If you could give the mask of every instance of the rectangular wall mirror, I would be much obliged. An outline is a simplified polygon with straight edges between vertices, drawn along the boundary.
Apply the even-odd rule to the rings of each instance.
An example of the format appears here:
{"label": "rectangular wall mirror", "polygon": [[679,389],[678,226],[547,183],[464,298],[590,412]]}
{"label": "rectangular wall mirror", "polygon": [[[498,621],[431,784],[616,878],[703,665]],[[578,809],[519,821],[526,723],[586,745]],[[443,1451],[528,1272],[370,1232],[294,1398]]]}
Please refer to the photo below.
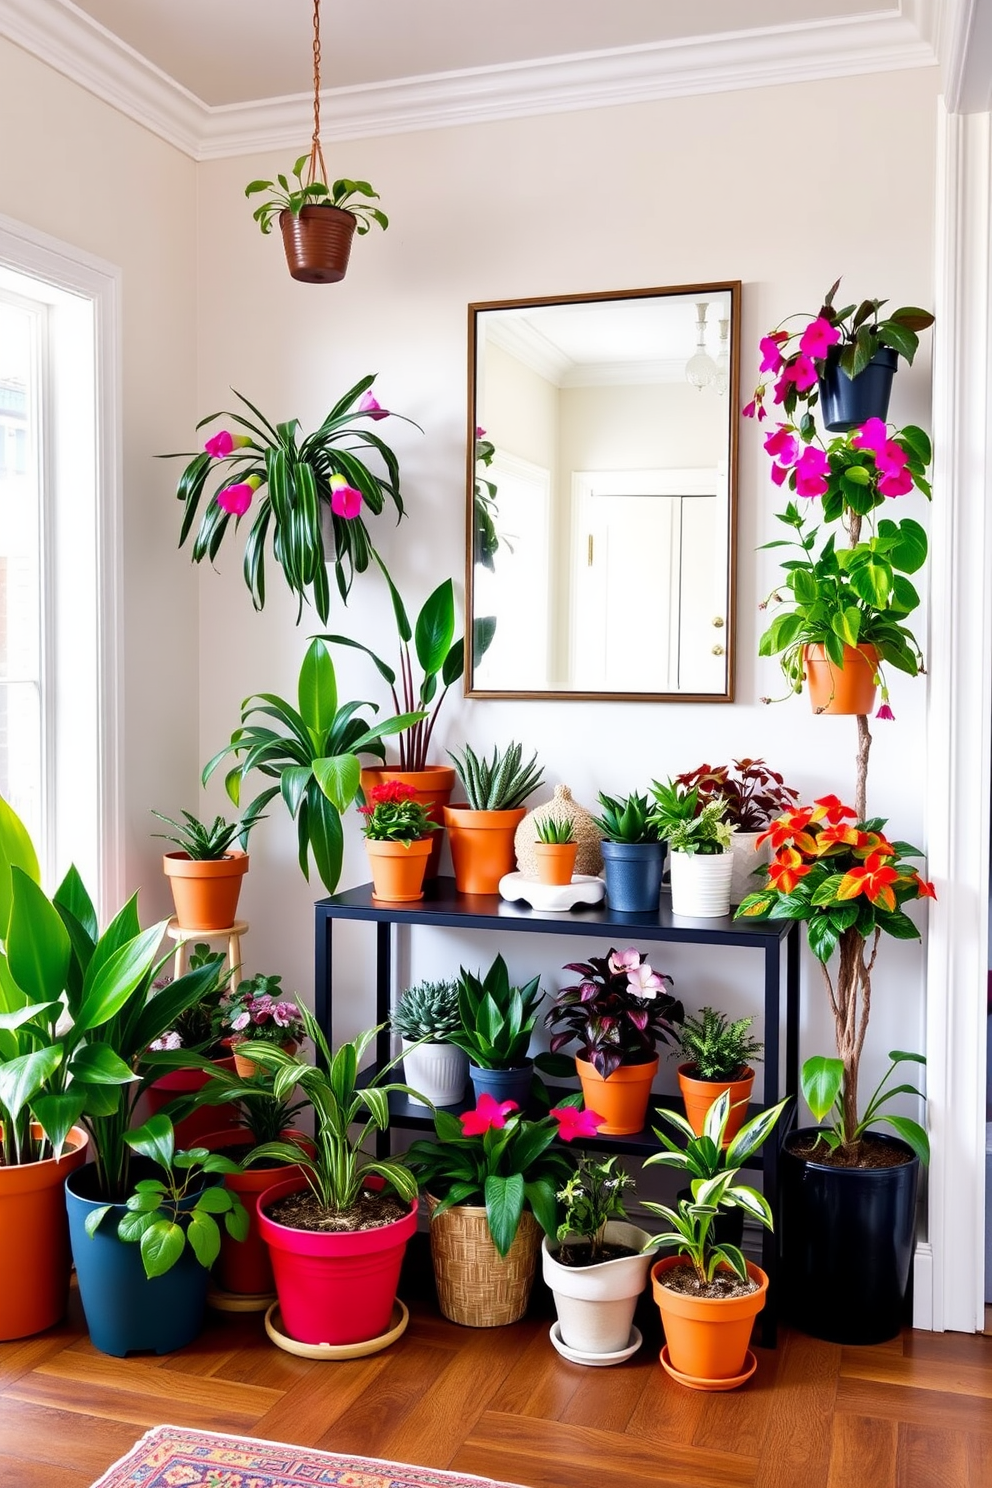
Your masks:
{"label": "rectangular wall mirror", "polygon": [[496,633],[482,655],[469,648],[465,684],[468,696],[682,701],[732,701],[740,283],[725,283],[469,305],[469,410],[467,612],[476,620],[493,615]]}

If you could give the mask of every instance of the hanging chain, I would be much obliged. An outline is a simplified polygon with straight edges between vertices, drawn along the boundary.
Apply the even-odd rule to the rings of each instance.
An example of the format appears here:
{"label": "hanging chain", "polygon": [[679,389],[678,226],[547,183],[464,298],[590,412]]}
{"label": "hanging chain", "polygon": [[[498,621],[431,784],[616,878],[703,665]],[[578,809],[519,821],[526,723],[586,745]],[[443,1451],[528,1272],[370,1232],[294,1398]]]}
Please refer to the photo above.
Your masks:
{"label": "hanging chain", "polygon": [[326,169],[320,141],[320,66],[321,56],[320,33],[320,0],[314,0],[313,19],[313,34],[314,103],[313,108],[314,124],[307,176],[307,184],[312,184],[316,179],[328,185]]}

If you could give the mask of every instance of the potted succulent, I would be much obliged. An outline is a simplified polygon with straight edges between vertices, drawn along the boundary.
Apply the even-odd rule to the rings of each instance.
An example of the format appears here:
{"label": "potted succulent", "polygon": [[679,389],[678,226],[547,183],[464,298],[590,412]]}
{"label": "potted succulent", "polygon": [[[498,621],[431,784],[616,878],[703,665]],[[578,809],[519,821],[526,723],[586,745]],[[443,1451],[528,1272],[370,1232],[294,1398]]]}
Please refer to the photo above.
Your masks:
{"label": "potted succulent", "polygon": [[[817,315],[793,315],[786,319],[804,322],[794,329],[786,329],[786,321],[761,339],[761,374],[775,378],[775,401],[791,419],[802,404],[809,413],[819,400],[826,430],[844,433],[871,418],[885,419],[893,377],[900,355],[911,365],[919,344],[919,332],[933,326],[934,315],[916,307],[904,307],[881,314],[887,300],[867,299],[838,308],[833,303],[841,282],[839,278],[827,293]],[[764,418],[765,382],[761,382],[744,414]]]}
{"label": "potted succulent", "polygon": [[449,1035],[461,1028],[459,1009],[459,983],[452,981],[431,982],[423,981],[402,991],[390,1015],[391,1029],[401,1038],[405,1079],[423,1098],[411,1097],[412,1104],[457,1105],[462,1099],[468,1079],[468,1054],[451,1042]]}
{"label": "potted succulent", "polygon": [[[901,1326],[915,1241],[915,1205],[919,1166],[930,1154],[926,1134],[917,1122],[881,1109],[897,1094],[918,1094],[911,1085],[887,1086],[893,1070],[906,1061],[922,1063],[921,1056],[894,1050],[891,1069],[859,1116],[859,1067],[868,1025],[872,972],[883,933],[905,940],[920,937],[904,906],[935,892],[908,860],[921,854],[908,843],[888,840],[883,819],[856,821],[855,812],[832,795],[784,814],[768,830],[774,852],[765,887],[746,897],[737,916],[804,920],[811,951],[820,964],[836,1028],[836,1057],[807,1060],[802,1075],[803,1094],[818,1120],[833,1117],[827,1130],[805,1129],[789,1134],[782,1155],[784,1287],[790,1316],[807,1332],[842,1343],[880,1342],[895,1335]],[[867,1130],[872,1120],[885,1122],[897,1134],[893,1137]],[[856,1268],[841,1260],[856,1254]]]}
{"label": "potted succulent", "polygon": [[727,1143],[737,1134],[747,1112],[754,1081],[754,1072],[748,1061],[759,1058],[764,1045],[750,1037],[749,1030],[754,1020],[750,1016],[732,1021],[726,1014],[705,1005],[698,1016],[687,1014],[676,1033],[678,1050],[684,1061],[678,1068],[679,1085],[690,1126],[697,1135],[703,1132],[707,1114],[717,1096],[724,1090],[730,1091],[730,1108],[724,1135]]}
{"label": "potted succulent", "polygon": [[389,1062],[360,1084],[359,1065],[380,1029],[366,1031],[332,1051],[309,1009],[300,1007],[306,1033],[315,1046],[318,1062],[315,1066],[269,1042],[251,1042],[244,1051],[273,1077],[273,1095],[283,1100],[298,1086],[315,1108],[313,1151],[282,1140],[269,1141],[255,1150],[255,1159],[275,1159],[299,1166],[304,1177],[277,1182],[257,1199],[260,1231],[270,1250],[283,1328],[290,1341],[312,1344],[346,1345],[380,1338],[388,1331],[404,1252],[417,1223],[417,1184],[407,1164],[363,1155],[371,1132],[389,1127],[388,1096],[395,1091],[410,1095],[409,1086],[387,1079],[398,1061]]}
{"label": "potted succulent", "polygon": [[606,957],[591,957],[587,963],[568,963],[564,969],[580,974],[580,982],[560,988],[543,1021],[553,1031],[549,1051],[555,1055],[573,1040],[579,1043],[576,1066],[587,1107],[603,1116],[602,1132],[607,1135],[633,1134],[643,1130],[652,1083],[658,1068],[657,1043],[675,1038],[675,1025],[683,1020],[683,1006],[665,990],[672,985],[672,977],[653,971],[644,954],[631,947],[621,953],[611,948]]}
{"label": "potted succulent", "polygon": [[[366,646],[344,635],[328,635],[323,639],[365,651],[388,686],[396,714],[420,715],[418,721],[397,735],[398,766],[369,767],[362,772],[363,793],[388,779],[398,779],[416,790],[416,799],[428,808],[431,820],[440,825],[456,779],[453,766],[429,763],[429,754],[439,711],[451,686],[462,677],[464,670],[464,638],[455,636],[455,609],[453,583],[448,578],[431,593],[411,626],[405,604],[378,554],[373,554],[389,589],[399,642],[398,672]],[[473,647],[476,658],[483,656],[495,633],[495,618],[482,616],[473,623]],[[432,838],[426,878],[436,877],[439,869],[441,837]],[[414,656],[422,674],[418,687],[414,679]]]}
{"label": "potted succulent", "polygon": [[598,799],[602,814],[592,819],[603,838],[601,845],[608,906],[620,912],[656,912],[659,904],[665,848],[652,819],[646,795],[636,793],[616,798],[600,792]]}
{"label": "potted succulent", "polygon": [[533,849],[536,856],[538,882],[558,886],[571,884],[578,844],[575,838],[573,819],[569,817],[560,818],[549,815],[535,819],[536,842]]}
{"label": "potted succulent", "polygon": [[669,780],[666,784],[652,782],[653,806],[652,819],[661,837],[667,838],[671,868],[672,910],[674,914],[705,918],[721,917],[729,914],[731,881],[734,861],[730,846],[731,828],[727,820],[727,808],[723,796],[715,796],[700,807],[698,787],[687,788]]}
{"label": "potted succulent", "polygon": [[[157,811],[151,813],[174,829],[171,833],[153,833],[175,844],[179,850],[164,854],[163,867],[171,886],[179,928],[190,931],[217,931],[230,929],[235,923],[243,878],[250,865],[246,850],[249,833],[260,819],[265,800],[261,797],[248,807],[241,819],[230,824],[219,814],[210,825],[183,810],[181,823]],[[240,842],[240,850],[233,848],[235,841]]]}
{"label": "potted succulent", "polygon": [[[333,571],[337,589],[345,603],[355,575],[366,571],[374,553],[364,515],[379,516],[388,500],[400,519],[404,513],[396,456],[382,438],[364,425],[398,415],[382,407],[370,390],[376,378],[368,374],[345,393],[314,432],[301,436],[298,419],[272,423],[240,393],[235,393],[248,413],[213,413],[199,422],[197,429],[222,418],[243,432],[223,428],[211,436],[200,453],[163,456],[188,460],[175,492],[183,507],[179,547],[185,543],[200,516],[191,554],[194,562],[215,559],[233,518],[237,528],[254,503],[255,509],[245,547],[243,574],[256,610],[265,603],[265,549],[267,538],[301,613],[304,599],[311,598],[321,622],[326,623],[330,609],[329,568]],[[208,478],[219,477],[201,514],[199,510]],[[324,521],[331,523],[330,552],[325,548]],[[370,453],[382,472],[365,462]]]}
{"label": "potted succulent", "polygon": [[[374,223],[384,230],[388,227],[388,216],[370,203],[380,198],[368,182],[341,178],[328,185],[316,176],[317,161],[311,152],[298,158],[292,170],[293,182],[282,173],[273,180],[254,180],[245,187],[246,198],[265,192],[270,193],[252,212],[263,234],[270,233],[275,219],[279,220],[290,276],[305,283],[338,283],[346,274],[354,234],[366,235]],[[306,182],[302,176],[309,163]]]}
{"label": "potted succulent", "polygon": [[759,858],[756,848],[757,839],[774,817],[799,802],[798,792],[786,785],[783,777],[763,760],[745,758],[715,767],[705,764],[675,777],[675,785],[697,789],[699,809],[717,796],[721,796],[726,806],[725,819],[732,827],[731,849],[734,856],[730,903],[735,907],[754,886],[752,876],[761,861],[767,861],[767,854]]}
{"label": "potted succulent", "polygon": [[522,1109],[528,1104],[533,1078],[533,1062],[528,1056],[531,1036],[536,1023],[538,1006],[544,996],[536,976],[520,987],[511,986],[507,967],[502,954],[498,954],[483,978],[460,967],[458,987],[459,1026],[448,1034],[449,1041],[465,1052],[469,1059],[469,1072],[477,1100],[484,1092],[499,1101],[512,1100]]}
{"label": "potted succulent", "polygon": [[696,1137],[676,1113],[663,1114],[688,1137],[684,1156],[662,1132],[655,1133],[667,1149],[645,1160],[692,1172],[690,1198],[679,1200],[676,1208],[646,1200],[643,1206],[668,1222],[670,1230],[649,1240],[651,1250],[673,1249],[677,1254],[655,1263],[651,1270],[654,1297],[662,1317],[666,1341],[660,1356],[664,1370],[681,1383],[700,1390],[727,1390],[737,1387],[753,1374],[757,1364],[748,1347],[755,1317],[762,1310],[768,1286],[768,1274],[744,1258],[739,1246],[718,1238],[714,1228],[722,1210],[739,1210],[771,1231],[774,1221],[767,1199],[752,1187],[736,1182],[741,1165],[756,1152],[775,1125],[787,1101],[765,1111],[746,1124],[730,1144],[722,1161],[726,1123],[730,1108],[730,1096],[725,1091],[712,1105],[702,1137]]}
{"label": "potted succulent", "polygon": [[440,829],[431,818],[427,806],[418,800],[416,788],[393,778],[368,789],[366,801],[357,808],[363,818],[362,829],[372,874],[374,898],[396,902],[407,902],[422,899],[424,877],[432,847],[432,834]]}
{"label": "potted succulent", "polygon": [[457,1117],[443,1110],[435,1112],[436,1141],[416,1140],[405,1155],[427,1195],[432,1258],[441,1312],[452,1321],[475,1327],[501,1326],[517,1321],[526,1310],[533,1282],[541,1232],[553,1233],[557,1225],[556,1194],[568,1177],[570,1162],[555,1140],[595,1135],[597,1118],[576,1108],[581,1100],[577,1094],[537,1121],[526,1120],[513,1100],[499,1101],[483,1092],[475,1109]]}
{"label": "potted succulent", "polygon": [[457,891],[468,894],[494,894],[498,892],[500,879],[513,870],[515,862],[514,832],[526,813],[522,802],[542,783],[543,771],[537,764],[536,751],[528,763],[522,765],[522,745],[513,741],[504,751],[494,747],[492,758],[479,758],[467,744],[463,751],[449,751],[466,792],[467,802],[444,807],[444,819],[448,832]]}
{"label": "potted succulent", "polygon": [[237,986],[225,992],[220,1005],[222,1028],[225,1032],[224,1042],[232,1050],[236,1073],[243,1079],[249,1079],[258,1073],[256,1063],[239,1051],[242,1044],[261,1041],[274,1043],[291,1054],[296,1052],[305,1035],[304,1025],[297,1002],[283,996],[280,975],[258,973],[239,982]]}
{"label": "potted succulent", "polygon": [[132,1169],[132,1191],[124,1203],[105,1203],[75,1192],[69,1202],[69,1219],[76,1270],[91,1341],[101,1351],[121,1358],[134,1351],[170,1352],[190,1342],[201,1329],[210,1271],[221,1250],[220,1216],[227,1234],[236,1241],[246,1237],[249,1218],[237,1194],[218,1184],[221,1175],[236,1168],[230,1159],[202,1148],[176,1152],[174,1131],[167,1115],[154,1115],[138,1129],[124,1134],[124,1140],[139,1160]]}
{"label": "potted succulent", "polygon": [[550,1335],[556,1348],[574,1362],[599,1365],[618,1362],[634,1353],[642,1340],[632,1325],[636,1303],[645,1286],[652,1257],[645,1252],[650,1240],[648,1232],[629,1222],[623,1202],[624,1190],[633,1186],[633,1179],[619,1166],[617,1157],[599,1158],[583,1153],[576,1158],[575,1169],[557,1195],[565,1214],[555,1234],[556,1244],[546,1235],[542,1243],[543,1278],[553,1293],[558,1320]]}
{"label": "potted succulent", "polygon": [[250,697],[242,704],[241,725],[232,735],[229,743],[208,762],[202,776],[204,785],[221,763],[233,755],[234,765],[225,778],[228,793],[237,805],[246,776],[254,770],[279,783],[262,791],[250,808],[256,811],[280,793],[297,825],[299,864],[308,881],[310,856],[328,893],[334,893],[340,875],[343,853],[342,814],[354,800],[360,787],[359,753],[384,759],[383,737],[402,731],[421,715],[401,715],[372,725],[357,713],[361,703],[339,703],[335,670],[325,642],[314,637],[305,654],[298,681],[298,706],[270,692]]}

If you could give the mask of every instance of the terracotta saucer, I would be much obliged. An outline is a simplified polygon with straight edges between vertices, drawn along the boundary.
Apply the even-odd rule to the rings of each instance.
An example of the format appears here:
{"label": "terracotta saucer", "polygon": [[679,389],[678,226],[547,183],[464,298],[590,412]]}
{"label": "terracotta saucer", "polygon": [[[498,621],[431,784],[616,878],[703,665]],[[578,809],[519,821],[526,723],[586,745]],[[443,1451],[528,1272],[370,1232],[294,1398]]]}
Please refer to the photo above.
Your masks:
{"label": "terracotta saucer", "polygon": [[247,1294],[233,1293],[212,1285],[207,1294],[207,1305],[216,1310],[234,1313],[264,1312],[277,1300],[275,1291],[259,1294]]}
{"label": "terracotta saucer", "polygon": [[389,1328],[383,1334],[371,1339],[349,1344],[335,1345],[323,1343],[313,1344],[297,1341],[282,1331],[283,1326],[278,1303],[273,1303],[265,1314],[265,1330],[272,1342],[289,1353],[306,1358],[320,1360],[344,1360],[364,1357],[381,1351],[397,1340],[406,1330],[409,1320],[409,1311],[401,1299],[395,1298]]}
{"label": "terracotta saucer", "polygon": [[685,1374],[675,1369],[668,1356],[668,1347],[667,1342],[662,1348],[660,1355],[660,1362],[667,1373],[678,1382],[690,1388],[707,1392],[728,1391],[738,1387],[751,1378],[757,1369],[757,1360],[750,1348],[745,1353],[745,1370],[735,1377],[716,1379],[699,1378]]}

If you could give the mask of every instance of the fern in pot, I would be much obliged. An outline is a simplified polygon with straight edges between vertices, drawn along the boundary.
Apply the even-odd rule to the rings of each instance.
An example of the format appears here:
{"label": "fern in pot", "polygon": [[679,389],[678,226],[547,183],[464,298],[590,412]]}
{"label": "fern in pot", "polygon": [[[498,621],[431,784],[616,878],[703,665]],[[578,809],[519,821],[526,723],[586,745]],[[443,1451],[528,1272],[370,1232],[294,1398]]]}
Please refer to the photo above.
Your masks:
{"label": "fern in pot", "polygon": [[748,1061],[760,1059],[763,1044],[752,1037],[750,1032],[753,1016],[732,1020],[724,1013],[705,1005],[698,1015],[687,1014],[676,1034],[678,1049],[683,1061],[678,1068],[679,1084],[689,1123],[697,1136],[703,1133],[707,1113],[715,1100],[725,1090],[730,1092],[730,1108],[723,1140],[727,1145],[738,1132],[746,1115],[756,1073]]}
{"label": "fern in pot", "polygon": [[468,1054],[451,1042],[449,1036],[460,1028],[459,983],[452,981],[422,981],[406,989],[400,996],[390,1015],[391,1029],[401,1037],[405,1078],[408,1084],[421,1094],[408,1097],[413,1105],[451,1106],[461,1102],[468,1079]]}
{"label": "fern in pot", "polygon": [[730,846],[731,828],[727,818],[727,805],[721,795],[700,806],[698,787],[686,788],[673,781],[664,784],[652,782],[654,804],[652,819],[660,835],[668,840],[671,868],[672,910],[674,914],[702,918],[722,917],[729,913],[733,857]]}
{"label": "fern in pot", "polygon": [[528,763],[523,763],[523,747],[518,743],[512,742],[503,752],[495,747],[491,758],[477,756],[469,746],[449,753],[466,792],[467,803],[444,807],[445,825],[448,831],[457,891],[469,894],[498,894],[500,880],[514,869],[516,862],[514,840],[515,830],[525,815],[524,801],[543,781],[543,770],[537,763],[536,751]]}

